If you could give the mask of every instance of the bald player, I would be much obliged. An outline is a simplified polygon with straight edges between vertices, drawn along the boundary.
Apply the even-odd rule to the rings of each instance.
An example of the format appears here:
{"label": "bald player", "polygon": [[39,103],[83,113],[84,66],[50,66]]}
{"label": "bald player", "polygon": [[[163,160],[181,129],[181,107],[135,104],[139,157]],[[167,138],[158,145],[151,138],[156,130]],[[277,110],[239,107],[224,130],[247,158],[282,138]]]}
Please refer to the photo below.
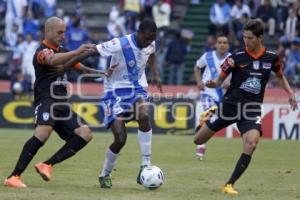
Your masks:
{"label": "bald player", "polygon": [[68,103],[66,85],[67,78],[65,73],[51,74],[51,69],[59,67],[64,68],[69,68],[72,66],[79,70],[90,73],[97,73],[101,75],[108,75],[108,73],[90,69],[78,62],[83,59],[82,55],[92,50],[91,45],[82,45],[77,49],[69,52],[61,46],[65,36],[66,28],[64,21],[56,17],[50,17],[45,24],[45,38],[35,53],[33,60],[33,64],[35,69],[36,80],[34,85],[35,129],[33,136],[25,143],[16,165],[14,169],[4,182],[5,186],[17,188],[21,188],[28,187],[21,181],[21,175],[37,152],[44,144],[50,136],[53,130],[57,132],[60,138],[66,142],[54,155],[47,160],[36,164],[35,169],[45,181],[50,181],[52,169],[54,165],[67,159],[74,155],[88,143],[92,138],[91,130],[83,123],[83,120],[72,111]]}

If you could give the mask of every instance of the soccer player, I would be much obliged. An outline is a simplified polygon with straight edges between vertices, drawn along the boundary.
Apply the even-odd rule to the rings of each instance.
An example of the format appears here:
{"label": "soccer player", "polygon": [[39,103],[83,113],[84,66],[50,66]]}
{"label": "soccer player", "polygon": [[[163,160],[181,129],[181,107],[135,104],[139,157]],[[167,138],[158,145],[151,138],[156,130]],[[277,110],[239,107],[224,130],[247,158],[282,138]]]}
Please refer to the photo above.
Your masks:
{"label": "soccer player", "polygon": [[[208,119],[207,115],[209,115],[210,109],[215,109],[215,105],[219,104],[223,97],[223,88],[220,87],[213,89],[205,87],[204,83],[209,80],[216,78],[219,74],[221,70],[220,66],[224,61],[230,54],[228,51],[229,45],[227,37],[223,35],[218,35],[216,39],[216,50],[205,52],[196,62],[194,69],[194,76],[196,81],[197,87],[200,93],[200,103],[198,104],[200,112],[199,123],[195,131],[199,130],[204,121]],[[204,156],[206,148],[205,144],[197,145],[196,150],[196,155],[200,161]],[[225,88],[229,86],[227,85],[223,83],[223,87]],[[201,74],[201,70],[203,70],[203,74]]]}
{"label": "soccer player", "polygon": [[236,123],[241,135],[243,142],[243,151],[230,178],[223,187],[223,193],[235,195],[239,192],[233,188],[235,183],[244,172],[249,164],[253,153],[258,143],[259,139],[262,134],[261,121],[261,105],[263,101],[265,90],[271,71],[275,72],[277,79],[288,95],[292,111],[298,108],[295,96],[286,78],[282,72],[282,63],[277,55],[273,52],[266,49],[263,44],[263,39],[264,29],[263,24],[260,20],[254,19],[246,23],[243,28],[243,36],[245,48],[238,50],[226,59],[221,66],[222,71],[220,75],[213,80],[208,80],[205,84],[207,87],[214,88],[219,86],[229,74],[232,74],[231,83],[217,111],[201,128],[196,134],[194,140],[195,144],[202,144],[206,142],[219,130],[231,124]]}
{"label": "soccer player", "polygon": [[[77,62],[85,57],[85,53],[94,51],[92,45],[83,45],[74,51],[66,52],[64,48],[60,46],[64,39],[64,35],[66,31],[66,26],[62,19],[55,17],[50,17],[45,24],[45,39],[36,51],[33,60],[35,70],[36,80],[34,86],[35,123],[35,130],[33,135],[24,145],[16,165],[14,169],[4,182],[5,186],[17,188],[23,188],[27,186],[22,182],[20,177],[30,162],[37,152],[45,143],[54,129],[62,139],[66,142],[52,157],[45,161],[36,164],[35,169],[45,181],[51,181],[51,177],[52,167],[56,164],[74,155],[88,143],[92,138],[91,130],[85,124],[81,123],[83,120],[74,113],[68,105],[66,97],[67,93],[65,82],[66,80],[66,75],[62,73],[58,75],[51,75],[53,66],[63,69],[74,65],[79,69],[89,72],[89,68]],[[91,70],[92,73],[98,73],[103,75],[107,75],[106,73],[94,70]]]}
{"label": "soccer player", "polygon": [[119,63],[119,65],[109,78],[105,79],[104,86],[104,94],[101,100],[101,104],[104,111],[104,122],[107,128],[111,128],[112,132],[114,136],[114,140],[110,146],[106,150],[103,168],[99,175],[100,188],[111,188],[112,186],[110,175],[115,165],[119,153],[126,142],[127,135],[125,123],[135,119],[138,123],[138,139],[142,156],[141,168],[137,178],[137,183],[141,184],[140,181],[140,172],[146,166],[151,165],[151,153],[152,131],[149,119],[147,100],[147,82],[145,74],[145,68],[148,62],[151,68],[153,79],[157,85],[159,90],[162,91],[159,75],[155,63],[155,41],[157,29],[156,25],[152,19],[146,19],[141,22],[137,32],[119,38],[115,38],[107,42],[95,46],[99,55],[106,57],[111,56],[111,64]]}

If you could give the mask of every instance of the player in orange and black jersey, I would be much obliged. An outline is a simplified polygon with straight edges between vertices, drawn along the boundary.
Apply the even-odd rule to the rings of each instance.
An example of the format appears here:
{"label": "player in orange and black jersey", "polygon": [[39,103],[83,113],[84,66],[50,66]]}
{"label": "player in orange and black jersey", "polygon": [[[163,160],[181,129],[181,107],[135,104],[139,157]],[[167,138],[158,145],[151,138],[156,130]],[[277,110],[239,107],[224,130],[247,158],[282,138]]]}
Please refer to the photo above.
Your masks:
{"label": "player in orange and black jersey", "polygon": [[236,123],[242,137],[243,143],[243,152],[240,157],[230,178],[223,188],[223,192],[229,194],[238,194],[233,186],[237,179],[243,174],[251,160],[251,157],[257,145],[262,132],[261,125],[261,106],[263,99],[266,85],[270,76],[271,71],[275,72],[277,78],[289,97],[289,102],[293,111],[297,108],[297,102],[294,94],[286,78],[282,72],[282,64],[278,56],[274,53],[265,49],[262,42],[264,29],[261,21],[254,19],[245,24],[243,28],[243,37],[246,48],[238,50],[226,59],[222,65],[222,72],[216,79],[207,81],[205,86],[213,88],[221,85],[221,84],[229,74],[232,74],[231,84],[224,97],[217,111],[201,128],[196,134],[194,140],[195,144],[202,144],[208,141],[217,131],[234,123]]}
{"label": "player in orange and black jersey", "polygon": [[67,99],[66,80],[65,71],[73,66],[87,73],[91,73],[105,76],[109,76],[112,72],[111,69],[107,72],[90,69],[78,62],[87,57],[94,49],[92,44],[81,45],[77,50],[68,52],[60,46],[64,39],[64,35],[66,31],[66,26],[62,19],[55,17],[50,17],[45,24],[45,39],[36,51],[33,60],[35,70],[36,80],[34,86],[35,123],[36,127],[33,136],[24,145],[16,165],[12,173],[5,180],[3,185],[16,188],[23,188],[27,186],[22,182],[20,177],[23,172],[37,152],[44,145],[54,129],[62,139],[66,141],[65,145],[60,149],[50,158],[44,162],[41,162],[35,165],[35,169],[42,177],[46,181],[51,180],[52,166],[72,156],[86,145],[92,138],[91,130],[84,124],[82,119],[76,115],[66,103]]}

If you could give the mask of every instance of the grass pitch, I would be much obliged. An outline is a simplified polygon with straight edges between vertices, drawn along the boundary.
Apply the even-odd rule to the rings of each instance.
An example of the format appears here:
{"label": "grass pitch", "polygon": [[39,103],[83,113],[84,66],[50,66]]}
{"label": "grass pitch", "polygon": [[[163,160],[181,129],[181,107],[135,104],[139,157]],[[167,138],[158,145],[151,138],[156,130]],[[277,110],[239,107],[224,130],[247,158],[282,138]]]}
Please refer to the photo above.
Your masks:
{"label": "grass pitch", "polygon": [[246,200],[300,200],[300,146],[299,141],[281,141],[261,140],[258,147],[246,172],[236,184],[236,189],[241,193],[237,196],[229,196],[221,193],[221,188],[231,174],[242,148],[241,139],[234,139],[214,138],[209,142],[206,156],[204,161],[197,161],[194,155],[195,147],[192,141],[192,136],[153,135],[153,152],[152,163],[160,167],[165,174],[166,179],[162,188],[150,191],[135,183],[141,159],[136,134],[129,134],[127,144],[119,156],[115,170],[112,174],[113,189],[100,189],[98,183],[98,175],[103,163],[105,150],[112,140],[112,136],[109,132],[100,134],[94,134],[94,139],[80,152],[69,160],[54,166],[52,182],[44,182],[35,171],[33,165],[50,157],[63,143],[54,133],[42,149],[38,153],[22,176],[23,181],[27,184],[28,188],[24,189],[7,188],[2,185],[3,181],[13,168],[24,143],[32,134],[31,130],[0,129],[0,175],[1,179],[0,192],[0,200],[116,200],[225,200],[229,199]]}

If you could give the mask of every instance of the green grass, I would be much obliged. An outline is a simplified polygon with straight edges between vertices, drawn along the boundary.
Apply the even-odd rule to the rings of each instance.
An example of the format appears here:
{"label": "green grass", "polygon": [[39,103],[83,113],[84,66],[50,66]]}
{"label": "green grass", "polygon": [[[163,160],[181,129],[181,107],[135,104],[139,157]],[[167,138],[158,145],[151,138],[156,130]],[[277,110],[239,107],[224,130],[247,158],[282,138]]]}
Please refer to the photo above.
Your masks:
{"label": "green grass", "polygon": [[[95,134],[92,142],[78,154],[70,159],[54,167],[53,178],[52,182],[44,182],[36,173],[33,166],[36,162],[43,161],[54,153],[63,143],[54,133],[47,143],[38,153],[25,172],[22,177],[28,188],[19,190],[5,187],[0,184],[0,200],[115,200],[211,200],[225,200],[229,199],[242,200],[290,200],[300,199],[300,172],[299,141],[278,141],[262,140],[259,145],[250,165],[245,173],[236,184],[236,188],[241,193],[237,196],[228,196],[221,193],[221,187],[229,177],[238,158],[242,148],[240,139],[230,139],[214,138],[209,142],[207,154],[204,161],[197,161],[194,156],[194,147],[191,136],[153,135],[153,157],[152,162],[164,171],[166,178],[164,185],[157,190],[151,191],[145,189],[135,183],[140,163],[139,149],[135,133],[129,135],[127,144],[123,150],[117,162],[117,166],[112,175],[113,189],[99,189],[98,184],[98,174],[103,162],[105,150],[112,140],[112,136],[109,132],[102,134]],[[33,134],[30,130],[0,129],[0,176],[3,181],[13,168],[24,142]]]}

